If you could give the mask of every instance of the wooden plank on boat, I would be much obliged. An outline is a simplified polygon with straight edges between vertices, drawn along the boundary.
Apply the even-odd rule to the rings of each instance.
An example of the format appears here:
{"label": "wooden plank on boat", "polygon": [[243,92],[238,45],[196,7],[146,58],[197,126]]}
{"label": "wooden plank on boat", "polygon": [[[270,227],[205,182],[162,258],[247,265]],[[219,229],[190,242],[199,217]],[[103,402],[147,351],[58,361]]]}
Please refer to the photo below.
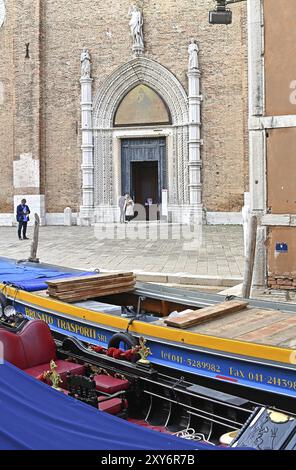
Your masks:
{"label": "wooden plank on boat", "polygon": [[[251,332],[237,336],[237,340],[249,341],[253,341],[257,343],[272,344],[277,345],[277,342],[280,341],[286,337],[291,338],[289,337],[295,336],[296,328],[296,318],[291,317],[287,317],[283,320],[270,325],[266,325],[263,327]],[[277,337],[279,341],[275,341],[275,337]]]}
{"label": "wooden plank on boat", "polygon": [[71,290],[63,292],[54,292],[51,294],[52,296],[65,297],[72,297],[87,294],[94,292],[94,293],[98,292],[99,293],[103,292],[116,289],[116,290],[121,287],[134,287],[134,283],[135,282],[132,281],[128,282],[122,282],[112,283],[112,285],[97,286],[91,287],[87,289]]}
{"label": "wooden plank on boat", "polygon": [[78,284],[87,282],[88,281],[95,281],[96,279],[100,280],[103,279],[107,280],[108,279],[112,279],[122,277],[131,276],[135,274],[132,272],[120,272],[116,273],[107,273],[97,274],[85,276],[73,277],[68,277],[63,279],[49,280],[45,282],[50,286],[61,286],[61,285],[70,283],[74,282]]}
{"label": "wooden plank on boat", "polygon": [[49,292],[53,295],[65,296],[74,295],[81,293],[82,294],[86,292],[95,291],[101,292],[107,290],[113,289],[122,286],[130,286],[130,285],[134,286],[135,283],[133,279],[128,281],[123,281],[113,282],[109,284],[104,284],[97,286],[90,286],[84,289],[80,289],[70,288],[67,292],[66,290],[61,292],[57,291],[53,291],[53,293],[50,289]]}
{"label": "wooden plank on boat", "polygon": [[94,282],[89,282],[76,284],[70,283],[66,285],[59,287],[53,286],[49,286],[50,292],[53,293],[60,293],[58,294],[68,293],[72,288],[76,292],[88,290],[92,288],[99,288],[114,285],[114,283],[128,283],[133,282],[134,284],[136,279],[134,275],[130,276],[105,280],[106,279],[99,279]]}
{"label": "wooden plank on boat", "polygon": [[191,328],[190,331],[203,334],[216,335],[218,331],[220,336],[235,339],[239,336],[262,327],[266,325],[274,323],[281,320],[286,315],[277,311],[249,308],[248,306],[247,310],[240,311],[226,316],[214,319],[209,322],[201,324]]}
{"label": "wooden plank on boat", "polygon": [[213,306],[207,307],[194,311],[188,313],[181,317],[177,317],[170,319],[166,319],[165,322],[168,326],[172,326],[178,328],[186,329],[222,316],[240,311],[247,307],[248,303],[243,301],[231,300],[233,301],[226,301],[222,303]]}
{"label": "wooden plank on boat", "polygon": [[107,290],[99,294],[95,293],[96,294],[87,294],[81,295],[74,297],[75,296],[69,297],[65,297],[59,298],[61,297],[52,296],[54,299],[69,303],[87,300],[106,296],[119,294],[132,291],[135,287],[119,287],[121,288]]}
{"label": "wooden plank on boat", "polygon": [[135,277],[131,276],[132,277],[117,279],[112,279],[112,281],[97,282],[96,283],[83,285],[81,284],[77,285],[69,284],[69,288],[61,289],[62,290],[57,289],[53,289],[49,288],[52,292],[61,293],[59,294],[68,293],[72,290],[76,292],[78,292],[81,290],[97,289],[98,290],[112,287],[115,284],[124,284],[135,283]]}
{"label": "wooden plank on boat", "polygon": [[118,294],[130,291],[134,289],[136,281],[135,275],[131,272],[122,272],[116,273],[99,274],[82,277],[75,277],[59,280],[52,280],[47,282],[48,286],[48,294],[52,297],[67,302],[73,302],[109,295]]}

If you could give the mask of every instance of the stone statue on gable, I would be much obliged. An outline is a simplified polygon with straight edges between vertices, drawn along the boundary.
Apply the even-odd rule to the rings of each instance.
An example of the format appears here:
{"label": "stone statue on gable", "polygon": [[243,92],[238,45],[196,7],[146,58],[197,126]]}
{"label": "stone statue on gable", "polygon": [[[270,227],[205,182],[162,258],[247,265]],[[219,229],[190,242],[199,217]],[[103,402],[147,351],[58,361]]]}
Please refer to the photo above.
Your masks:
{"label": "stone statue on gable", "polygon": [[144,49],[143,28],[143,17],[142,13],[137,6],[134,5],[130,7],[129,12],[129,16],[131,16],[131,19],[129,23],[131,34],[133,41],[133,48]]}
{"label": "stone statue on gable", "polygon": [[188,48],[189,60],[189,70],[191,70],[198,69],[199,65],[198,61],[198,57],[199,49],[197,44],[195,40],[193,39],[192,38]]}
{"label": "stone statue on gable", "polygon": [[87,48],[84,48],[81,55],[81,78],[90,78],[91,71],[91,67],[90,56],[89,52]]}

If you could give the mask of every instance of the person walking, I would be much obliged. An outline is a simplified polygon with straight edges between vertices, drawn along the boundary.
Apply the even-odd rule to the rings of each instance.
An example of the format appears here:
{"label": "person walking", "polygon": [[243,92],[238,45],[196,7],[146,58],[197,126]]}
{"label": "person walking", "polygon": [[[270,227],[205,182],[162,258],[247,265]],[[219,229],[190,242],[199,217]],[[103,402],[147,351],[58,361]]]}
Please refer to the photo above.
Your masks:
{"label": "person walking", "polygon": [[18,237],[21,241],[23,235],[23,240],[28,240],[28,237],[26,236],[27,226],[29,219],[30,210],[28,205],[26,203],[26,199],[22,199],[21,204],[17,206],[17,210],[16,217],[18,224]]}
{"label": "person walking", "polygon": [[128,193],[126,196],[125,209],[125,213],[126,221],[129,222],[134,218],[134,202],[130,195]]}
{"label": "person walking", "polygon": [[126,196],[122,195],[119,198],[118,205],[120,209],[120,223],[124,223],[125,221],[125,210]]}

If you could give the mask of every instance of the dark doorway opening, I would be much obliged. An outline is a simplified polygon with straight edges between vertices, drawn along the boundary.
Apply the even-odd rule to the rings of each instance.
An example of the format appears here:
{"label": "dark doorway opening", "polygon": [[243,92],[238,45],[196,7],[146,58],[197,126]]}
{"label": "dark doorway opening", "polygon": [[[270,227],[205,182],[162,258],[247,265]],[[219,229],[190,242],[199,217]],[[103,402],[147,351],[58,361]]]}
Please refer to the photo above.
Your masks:
{"label": "dark doorway opening", "polygon": [[[159,182],[158,161],[131,161],[131,194],[136,204],[140,204],[145,208],[146,220],[153,220],[157,219],[158,205],[160,199],[159,188]],[[138,219],[143,218],[139,211]]]}
{"label": "dark doorway opening", "polygon": [[143,162],[131,162],[132,167],[131,171],[132,175],[132,195],[134,198],[135,202],[143,205],[148,202],[148,199],[152,200],[153,205],[159,201],[158,184],[158,161],[145,161]]}
{"label": "dark doorway opening", "polygon": [[165,137],[147,137],[143,138],[138,138],[122,139],[121,144],[121,181],[122,185],[121,190],[123,195],[127,193],[131,195],[135,203],[141,205],[134,208],[138,213],[137,220],[155,220],[159,218],[159,206],[161,203],[162,189],[166,188],[166,166],[165,162],[166,148],[166,141]]}

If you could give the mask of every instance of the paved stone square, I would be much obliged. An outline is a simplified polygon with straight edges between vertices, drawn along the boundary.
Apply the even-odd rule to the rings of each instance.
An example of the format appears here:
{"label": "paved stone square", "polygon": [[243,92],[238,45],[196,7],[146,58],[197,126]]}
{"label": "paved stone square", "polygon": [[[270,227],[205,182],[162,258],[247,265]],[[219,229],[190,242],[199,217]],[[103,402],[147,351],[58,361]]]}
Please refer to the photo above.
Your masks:
{"label": "paved stone square", "polygon": [[[91,269],[100,268],[106,270],[129,270],[159,273],[182,273],[207,277],[230,278],[242,278],[243,260],[243,232],[241,226],[204,226],[202,232],[202,243],[199,250],[188,250],[182,240],[101,240],[96,237],[94,227],[79,227],[47,226],[40,228],[40,237],[38,255],[41,261],[64,266],[85,269]],[[18,241],[16,228],[11,227],[0,227],[0,255],[18,259],[23,259],[29,257],[31,241]],[[29,227],[28,236],[32,238],[33,228]]]}

